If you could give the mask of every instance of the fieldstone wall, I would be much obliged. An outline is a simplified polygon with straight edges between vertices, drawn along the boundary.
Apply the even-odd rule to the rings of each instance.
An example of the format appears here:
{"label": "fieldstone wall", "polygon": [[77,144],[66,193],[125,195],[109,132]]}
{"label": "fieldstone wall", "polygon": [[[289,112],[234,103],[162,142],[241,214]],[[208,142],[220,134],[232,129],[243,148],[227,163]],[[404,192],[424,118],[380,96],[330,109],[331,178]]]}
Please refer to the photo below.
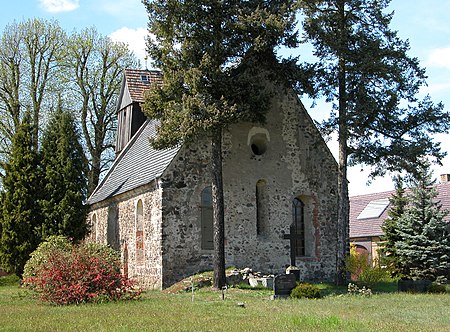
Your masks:
{"label": "fieldstone wall", "polygon": [[[290,243],[282,237],[289,232],[289,227],[292,222],[292,202],[295,197],[299,198],[305,203],[306,241],[306,256],[296,258],[296,265],[301,268],[301,280],[316,281],[334,281],[336,272],[337,165],[326,145],[303,106],[294,94],[281,88],[274,88],[274,96],[266,125],[242,123],[230,127],[223,139],[225,208],[226,266],[244,267],[249,266],[265,273],[282,273],[290,261]],[[163,196],[162,202],[163,214],[162,236],[163,254],[163,288],[190,274],[212,268],[212,251],[201,250],[200,205],[201,191],[211,183],[208,164],[210,149],[207,138],[202,138],[198,143],[182,148],[162,178]],[[258,230],[256,189],[258,181],[264,184],[264,200],[259,208],[264,210],[265,220],[264,231]]]}
{"label": "fieldstone wall", "polygon": [[182,147],[179,152],[161,179],[161,184],[163,192],[162,199],[162,207],[163,215],[162,219],[163,273],[163,289],[178,281],[183,277],[198,272],[211,269],[212,263],[212,250],[201,250],[201,193],[204,188],[211,185],[211,177],[209,171],[209,146],[203,138],[198,144]]}
{"label": "fieldstone wall", "polygon": [[[123,272],[144,287],[158,289],[162,288],[162,271],[161,241],[162,237],[161,222],[162,215],[161,210],[161,190],[156,182],[150,184],[91,206],[91,210],[88,217],[91,223],[96,222],[91,227],[91,232],[87,240],[110,245],[121,253]],[[144,258],[143,263],[137,265],[136,256],[136,208],[139,200],[141,200],[143,205],[144,243]]]}

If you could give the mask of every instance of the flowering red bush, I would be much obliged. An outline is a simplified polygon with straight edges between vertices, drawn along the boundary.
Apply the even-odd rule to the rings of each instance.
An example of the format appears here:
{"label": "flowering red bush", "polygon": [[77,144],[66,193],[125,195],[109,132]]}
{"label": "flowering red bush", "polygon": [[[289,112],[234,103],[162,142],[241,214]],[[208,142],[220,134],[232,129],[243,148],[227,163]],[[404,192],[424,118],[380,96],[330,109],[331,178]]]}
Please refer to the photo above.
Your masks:
{"label": "flowering red bush", "polygon": [[97,244],[88,244],[72,245],[66,238],[59,236],[54,236],[39,246],[25,266],[23,284],[39,294],[39,298],[43,301],[58,305],[73,304],[135,298],[140,294],[140,290],[136,290],[130,280],[120,273],[120,258],[114,250],[106,246]]}

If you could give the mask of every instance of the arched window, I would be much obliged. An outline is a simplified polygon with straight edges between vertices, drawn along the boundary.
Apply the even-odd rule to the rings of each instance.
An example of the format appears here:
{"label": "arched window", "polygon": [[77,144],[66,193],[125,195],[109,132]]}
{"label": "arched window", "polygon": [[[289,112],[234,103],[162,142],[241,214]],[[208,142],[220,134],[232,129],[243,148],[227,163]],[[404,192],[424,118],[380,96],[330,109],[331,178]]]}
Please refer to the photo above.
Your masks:
{"label": "arched window", "polygon": [[111,246],[111,248],[116,249],[114,250],[119,250],[118,237],[118,228],[117,224],[118,220],[118,209],[117,205],[114,203],[108,207],[107,232],[107,244]]}
{"label": "arched window", "polygon": [[201,212],[201,249],[210,250],[214,249],[213,238],[213,220],[212,197],[212,192],[211,187],[207,187],[202,190],[201,195],[201,206],[200,204]]}
{"label": "arched window", "polygon": [[128,277],[128,247],[127,243],[125,243],[123,251],[123,275],[126,277]]}
{"label": "arched window", "polygon": [[97,218],[96,213],[93,213],[91,219],[91,237],[93,241],[97,242]]}
{"label": "arched window", "polygon": [[137,201],[136,210],[136,263],[139,265],[143,264],[144,260],[144,232],[143,211],[143,205],[142,200]]}
{"label": "arched window", "polygon": [[296,256],[305,256],[305,205],[302,200],[298,198],[294,198],[292,206],[293,214],[293,222],[291,226],[291,236],[295,236],[295,252]]}
{"label": "arched window", "polygon": [[266,182],[265,180],[259,180],[256,184],[256,225],[257,235],[263,235],[267,232],[268,224],[267,226],[268,220],[268,208]]}

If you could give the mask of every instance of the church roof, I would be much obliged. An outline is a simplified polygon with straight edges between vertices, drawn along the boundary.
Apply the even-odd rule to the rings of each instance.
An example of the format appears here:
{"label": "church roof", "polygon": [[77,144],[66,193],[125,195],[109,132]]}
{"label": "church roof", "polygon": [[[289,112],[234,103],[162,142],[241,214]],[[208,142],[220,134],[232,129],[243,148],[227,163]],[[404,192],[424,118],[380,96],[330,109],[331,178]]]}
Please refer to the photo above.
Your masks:
{"label": "church roof", "polygon": [[149,86],[152,84],[162,84],[162,75],[160,71],[154,70],[129,69],[125,69],[124,73],[125,83],[127,85],[131,100],[134,102],[144,102],[144,91],[148,90]]}
{"label": "church roof", "polygon": [[[388,192],[375,193],[350,197],[350,212],[349,216],[350,226],[350,238],[355,238],[379,236],[384,235],[381,226],[384,220],[388,218],[388,211],[390,207],[388,200],[396,191],[386,191]],[[446,183],[436,184],[435,187],[438,193],[436,200],[441,202],[442,210],[446,210],[450,211],[450,182],[444,182]],[[446,215],[445,220],[450,221],[450,215]]]}
{"label": "church roof", "polygon": [[88,199],[88,204],[93,204],[114,196],[124,193],[149,183],[159,177],[168,166],[179,150],[179,147],[170,149],[160,150],[153,149],[149,142],[149,138],[156,136],[156,125],[159,123],[155,120],[147,120],[122,151],[116,159],[105,177]]}

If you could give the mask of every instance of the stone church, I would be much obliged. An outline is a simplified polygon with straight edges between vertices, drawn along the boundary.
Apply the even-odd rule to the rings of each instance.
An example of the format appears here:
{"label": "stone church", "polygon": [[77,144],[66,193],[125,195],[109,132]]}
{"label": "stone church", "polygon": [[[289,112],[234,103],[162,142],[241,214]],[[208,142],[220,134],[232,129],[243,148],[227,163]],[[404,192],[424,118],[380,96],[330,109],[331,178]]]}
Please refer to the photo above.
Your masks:
{"label": "stone church", "polygon": [[[241,123],[230,126],[223,134],[223,168],[225,211],[225,247],[226,265],[240,268],[249,267],[264,273],[280,274],[289,265],[300,267],[300,279],[307,281],[334,281],[336,276],[337,216],[337,164],[309,115],[293,90],[278,86],[271,86],[275,91],[265,125],[250,123]],[[210,162],[210,147],[205,137],[199,137],[195,143],[164,150],[154,150],[148,142],[156,134],[157,121],[145,117],[141,111],[144,91],[152,85],[161,83],[161,76],[158,71],[140,70],[125,70],[117,108],[118,122],[115,160],[107,174],[89,198],[91,233],[88,240],[109,244],[121,253],[124,273],[148,288],[163,289],[193,273],[212,269],[213,246],[212,209]]]}

